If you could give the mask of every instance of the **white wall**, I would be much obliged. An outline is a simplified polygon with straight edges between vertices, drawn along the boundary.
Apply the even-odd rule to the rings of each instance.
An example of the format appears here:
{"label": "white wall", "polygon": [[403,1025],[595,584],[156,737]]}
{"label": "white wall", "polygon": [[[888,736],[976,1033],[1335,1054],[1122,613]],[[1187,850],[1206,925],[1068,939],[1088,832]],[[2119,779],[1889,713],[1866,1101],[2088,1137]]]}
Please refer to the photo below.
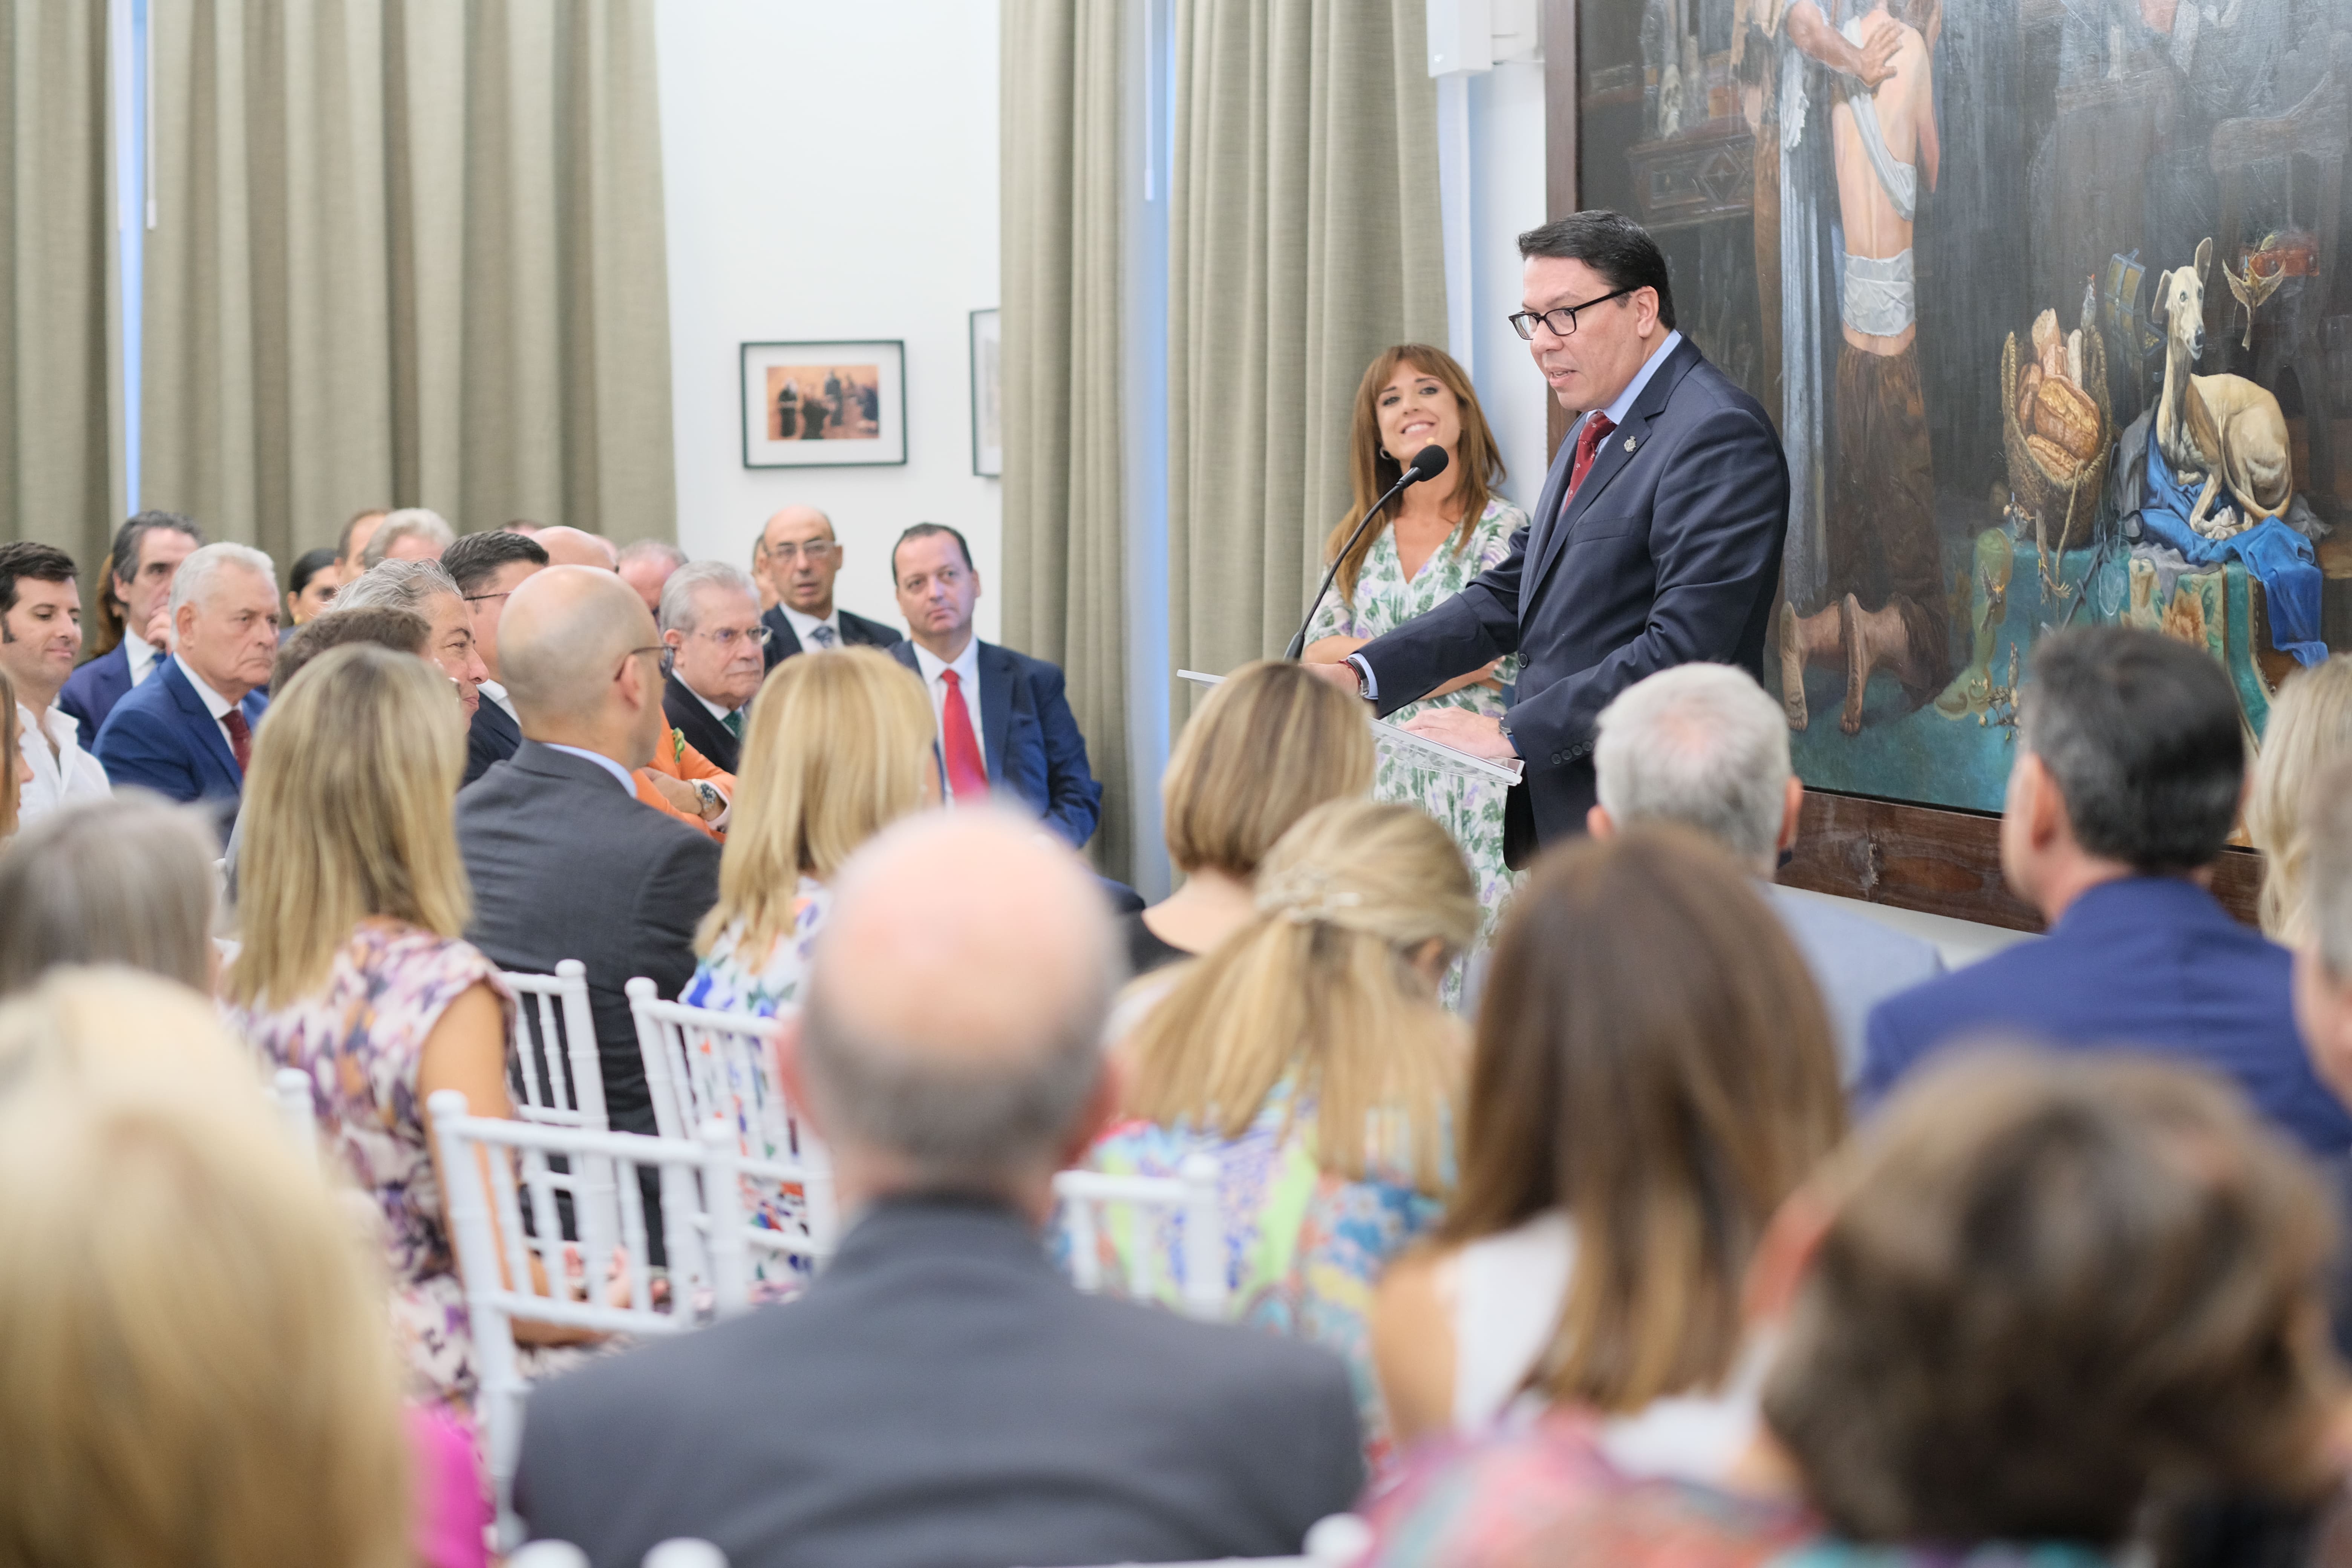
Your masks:
{"label": "white wall", "polygon": [[1505,320],[1522,304],[1517,235],[1545,221],[1544,82],[1541,61],[1504,63],[1468,78],[1472,302],[1472,375],[1483,407],[1497,438],[1509,475],[1503,490],[1524,510],[1533,509],[1546,469],[1546,412],[1550,395],[1528,350]]}
{"label": "white wall", "polygon": [[[899,626],[887,569],[887,547],[905,526],[924,520],[956,526],[969,537],[984,587],[975,623],[983,638],[1000,635],[994,590],[1001,554],[1000,481],[971,474],[968,311],[999,305],[998,4],[991,0],[660,0],[656,10],[667,216],[679,544],[690,554],[744,564],[763,519],[784,504],[813,504],[830,513],[847,551],[836,595],[843,606]],[[903,467],[747,470],[742,465],[738,346],[744,342],[876,338],[905,340],[908,459]]]}

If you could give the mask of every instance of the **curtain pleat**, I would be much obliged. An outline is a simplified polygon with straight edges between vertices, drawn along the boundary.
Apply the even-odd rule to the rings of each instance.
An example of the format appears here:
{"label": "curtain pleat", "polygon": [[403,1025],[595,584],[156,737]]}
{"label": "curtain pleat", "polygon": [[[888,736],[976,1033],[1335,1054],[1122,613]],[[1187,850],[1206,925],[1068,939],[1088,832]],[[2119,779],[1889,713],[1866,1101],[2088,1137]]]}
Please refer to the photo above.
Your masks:
{"label": "curtain pleat", "polygon": [[1065,668],[1070,701],[1105,792],[1105,816],[1090,848],[1099,866],[1130,876],[1135,816],[1127,739],[1121,426],[1120,5],[1096,0],[1003,0],[1002,59],[1004,633],[1011,645]]}
{"label": "curtain pleat", "polygon": [[344,518],[364,505],[430,505],[469,531],[527,516],[630,539],[675,536],[667,294],[652,0],[507,0],[492,6],[419,0],[192,0],[154,8],[159,224],[146,237],[142,502],[194,513],[217,536],[252,541],[281,560],[333,539]]}
{"label": "curtain pleat", "polygon": [[[121,440],[117,291],[121,285],[110,215],[107,6],[98,3],[59,5],[51,0],[0,0],[0,541],[36,540],[63,548],[87,567],[102,560],[124,503],[118,452]],[[92,604],[99,585],[93,574],[80,585]]]}
{"label": "curtain pleat", "polygon": [[1402,341],[1444,342],[1446,325],[1433,84],[1426,74],[1423,0],[1176,0],[1171,235],[1169,586],[1171,665],[1216,671],[1282,652],[1321,572],[1320,541],[1350,502],[1346,458],[1350,402],[1366,363],[1382,348]]}

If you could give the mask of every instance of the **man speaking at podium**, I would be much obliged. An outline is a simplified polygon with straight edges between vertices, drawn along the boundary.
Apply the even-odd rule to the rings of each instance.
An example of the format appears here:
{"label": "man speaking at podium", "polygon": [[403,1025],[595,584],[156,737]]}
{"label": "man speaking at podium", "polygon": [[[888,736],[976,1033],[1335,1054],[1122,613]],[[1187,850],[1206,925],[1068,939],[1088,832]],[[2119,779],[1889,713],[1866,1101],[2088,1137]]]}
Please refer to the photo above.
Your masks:
{"label": "man speaking at podium", "polygon": [[1595,717],[1619,691],[1656,670],[1694,660],[1734,663],[1759,678],[1788,521],[1790,492],[1785,454],[1765,411],[1677,332],[1664,256],[1642,226],[1613,212],[1588,210],[1522,234],[1523,310],[1510,317],[1563,408],[1580,416],[1549,472],[1539,501],[1506,557],[1449,600],[1361,647],[1346,664],[1308,666],[1391,713],[1456,677],[1516,650],[1524,661],[1514,703],[1501,720],[1444,707],[1410,720],[1408,730],[1484,758],[1525,761],[1525,781],[1510,792],[1505,832],[1506,859],[1524,866],[1538,847],[1580,834],[1596,796],[1591,756]]}

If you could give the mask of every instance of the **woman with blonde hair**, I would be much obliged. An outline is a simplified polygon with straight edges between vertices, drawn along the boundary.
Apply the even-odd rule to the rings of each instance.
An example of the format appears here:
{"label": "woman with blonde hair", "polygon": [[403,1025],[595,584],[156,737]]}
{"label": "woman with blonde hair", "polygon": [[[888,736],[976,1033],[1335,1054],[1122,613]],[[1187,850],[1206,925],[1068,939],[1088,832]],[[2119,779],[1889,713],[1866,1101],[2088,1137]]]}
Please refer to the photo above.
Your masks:
{"label": "woman with blonde hair", "polygon": [[[1256,879],[1255,916],[1207,957],[1181,971],[1168,996],[1118,1049],[1130,1076],[1123,1121],[1108,1129],[1088,1153],[1089,1167],[1116,1173],[1171,1175],[1202,1150],[1218,1156],[1230,1284],[1237,1320],[1325,1344],[1349,1360],[1374,1453],[1385,1447],[1364,1331],[1374,1285],[1388,1258],[1436,1222],[1454,1179],[1454,1126],[1464,1047],[1460,1024],[1437,1003],[1437,980],[1477,930],[1478,908],[1472,878],[1448,835],[1423,812],[1391,803],[1330,802],[1304,815],[1266,857]],[[1158,1277],[1178,1279],[1172,1226],[1146,1235],[1108,1230],[1110,1273],[1134,1279],[1143,1247],[1168,1258]]]}
{"label": "woman with blonde hair", "polygon": [[1506,1413],[1566,1404],[1627,1419],[1627,1451],[1730,1462],[1753,1433],[1758,1365],[1740,1344],[1740,1295],[1747,1264],[1774,1211],[1836,1143],[1843,1130],[1843,1097],[1826,1013],[1802,959],[1739,864],[1695,834],[1639,826],[1606,841],[1584,841],[1550,855],[1518,898],[1500,938],[1481,1011],[1466,1098],[1462,1184],[1435,1246],[1401,1261],[1382,1283],[1372,1331],[1381,1385],[1402,1436],[1483,1427]]}
{"label": "woman with blonde hair", "polygon": [[[462,938],[472,898],[455,837],[453,802],[467,757],[463,715],[436,666],[372,645],[350,645],[322,655],[277,697],[258,730],[245,793],[238,912],[242,947],[223,978],[226,1017],[270,1065],[310,1073],[323,1134],[380,1207],[396,1331],[414,1390],[467,1414],[477,1380],[467,1310],[452,1252],[445,1194],[424,1110],[433,1092],[459,1089],[475,1115],[510,1116],[505,1068],[515,1004],[493,963]],[[562,1342],[582,1336],[542,1325],[523,1325],[518,1337]]]}
{"label": "woman with blonde hair", "polygon": [[809,953],[831,904],[828,885],[856,849],[892,822],[939,802],[932,712],[919,679],[877,648],[845,647],[803,653],[781,664],[754,700],[743,743],[732,824],[720,864],[719,898],[697,935],[701,962],[679,998],[689,1005],[768,1016],[796,1008]]}
{"label": "woman with blonde hair", "polygon": [[1245,664],[1208,692],[1177,739],[1162,783],[1164,835],[1172,863],[1187,880],[1171,898],[1124,921],[1131,969],[1138,975],[1212,950],[1254,913],[1253,879],[1271,847],[1306,812],[1328,801],[1365,795],[1371,786],[1375,752],[1362,705],[1286,660]]}
{"label": "woman with blonde hair", "polygon": [[2352,655],[2338,655],[2291,675],[2274,696],[2254,768],[2244,815],[2249,839],[2263,855],[2263,880],[2257,908],[2263,934],[2290,947],[2304,945],[2310,937],[2308,876],[2310,846],[2306,831],[2310,789],[2337,763],[2352,756]]}
{"label": "woman with blonde hair", "polygon": [[[1339,663],[1370,641],[1437,605],[1508,554],[1510,538],[1528,519],[1493,489],[1506,478],[1505,466],[1465,371],[1441,348],[1409,342],[1385,350],[1366,368],[1354,402],[1349,444],[1353,504],[1325,539],[1324,558],[1339,558],[1339,576],[1311,625],[1303,658],[1308,662]],[[1479,946],[1490,940],[1494,920],[1517,881],[1503,861],[1504,785],[1417,766],[1399,756],[1380,763],[1374,797],[1420,805],[1451,831],[1476,878],[1484,913]],[[1400,724],[1430,707],[1456,707],[1497,719],[1506,711],[1504,690],[1517,672],[1515,656],[1458,679],[1389,716]],[[1433,445],[1446,451],[1448,465],[1437,478],[1412,486],[1343,557],[1339,553],[1372,503],[1395,482],[1420,450]],[[1448,1000],[1459,995],[1459,976],[1448,976]]]}

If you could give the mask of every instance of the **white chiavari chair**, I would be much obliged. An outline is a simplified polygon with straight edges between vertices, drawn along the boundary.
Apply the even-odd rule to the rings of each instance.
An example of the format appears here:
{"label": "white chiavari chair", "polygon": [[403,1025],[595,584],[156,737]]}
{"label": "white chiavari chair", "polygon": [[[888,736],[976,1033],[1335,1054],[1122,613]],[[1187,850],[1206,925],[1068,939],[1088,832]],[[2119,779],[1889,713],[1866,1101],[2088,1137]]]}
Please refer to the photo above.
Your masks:
{"label": "white chiavari chair", "polygon": [[1080,1289],[1095,1294],[1106,1289],[1105,1245],[1113,1226],[1128,1226],[1131,1244],[1118,1250],[1127,1265],[1121,1293],[1143,1300],[1160,1300],[1164,1289],[1160,1272],[1166,1254],[1172,1252],[1180,1278],[1173,1281],[1178,1303],[1186,1314],[1213,1321],[1223,1317],[1229,1292],[1225,1250],[1218,1198],[1220,1166],[1214,1156],[1202,1151],[1188,1157],[1175,1178],[1063,1171],[1054,1178],[1058,1224],[1070,1277]]}

